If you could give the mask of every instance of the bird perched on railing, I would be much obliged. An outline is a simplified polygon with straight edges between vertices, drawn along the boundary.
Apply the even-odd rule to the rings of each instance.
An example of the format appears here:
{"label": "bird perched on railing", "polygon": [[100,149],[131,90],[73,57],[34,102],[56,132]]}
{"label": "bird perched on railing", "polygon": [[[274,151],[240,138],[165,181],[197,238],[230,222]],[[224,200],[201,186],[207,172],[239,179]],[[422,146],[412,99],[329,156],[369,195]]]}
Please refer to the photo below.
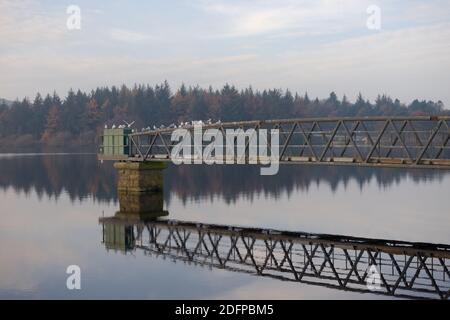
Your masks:
{"label": "bird perched on railing", "polygon": [[192,123],[190,124],[195,125],[203,125],[204,124],[202,120],[196,121],[195,120],[190,122]]}
{"label": "bird perched on railing", "polygon": [[[194,120],[187,122],[180,122],[178,125],[174,123],[169,124],[171,125],[166,126],[162,124],[159,126],[153,125],[152,127],[142,128],[142,130],[140,131],[153,130],[170,129],[183,128],[192,126],[197,125],[206,125],[219,124],[222,122],[219,120],[215,122],[210,118],[204,122],[202,121],[204,120]],[[123,126],[125,129],[126,126]],[[114,127],[115,129],[115,125],[113,125]],[[122,126],[118,126],[121,128]]]}

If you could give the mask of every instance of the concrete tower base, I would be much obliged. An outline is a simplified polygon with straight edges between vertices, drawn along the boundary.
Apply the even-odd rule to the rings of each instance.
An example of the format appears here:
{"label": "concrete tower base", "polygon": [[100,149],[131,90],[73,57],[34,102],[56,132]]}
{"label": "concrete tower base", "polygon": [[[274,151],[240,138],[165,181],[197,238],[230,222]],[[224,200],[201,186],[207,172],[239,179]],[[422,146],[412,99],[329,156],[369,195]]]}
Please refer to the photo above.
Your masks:
{"label": "concrete tower base", "polygon": [[116,162],[114,165],[118,172],[118,181],[117,190],[127,192],[163,192],[163,175],[162,170],[166,168],[166,164],[163,162]]}
{"label": "concrete tower base", "polygon": [[163,170],[167,165],[163,162],[117,162],[113,165],[118,171],[118,183],[117,187],[121,214],[139,214],[159,216],[168,215],[163,210]]}

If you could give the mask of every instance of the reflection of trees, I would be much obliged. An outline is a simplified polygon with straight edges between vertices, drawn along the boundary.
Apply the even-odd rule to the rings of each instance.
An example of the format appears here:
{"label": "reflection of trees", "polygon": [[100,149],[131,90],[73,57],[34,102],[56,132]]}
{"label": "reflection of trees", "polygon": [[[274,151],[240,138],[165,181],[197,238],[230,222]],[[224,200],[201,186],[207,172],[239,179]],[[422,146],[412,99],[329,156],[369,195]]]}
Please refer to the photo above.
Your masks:
{"label": "reflection of trees", "polygon": [[111,163],[101,164],[97,161],[95,155],[58,155],[48,156],[40,155],[38,156],[27,156],[0,158],[0,188],[4,189],[11,187],[20,192],[24,192],[27,194],[31,191],[35,190],[39,197],[45,196],[59,198],[60,194],[66,192],[72,201],[88,197],[91,197],[98,201],[108,201],[117,199],[116,188],[116,173]]}
{"label": "reflection of trees", "polygon": [[286,192],[288,197],[297,190],[308,192],[309,188],[321,184],[327,184],[334,193],[340,185],[346,187],[352,180],[358,183],[361,190],[369,183],[374,180],[382,189],[398,183],[407,178],[416,182],[440,179],[449,172],[437,170],[382,168],[343,166],[293,165],[281,165],[278,175],[272,176],[260,176],[259,167],[247,165],[239,165],[205,166],[193,165],[191,166],[170,166],[165,173],[165,190],[171,190],[170,194],[166,196],[166,200],[170,201],[170,195],[177,194],[184,202],[188,200],[219,196],[227,202],[233,202],[242,197],[252,200],[257,195],[271,196],[277,198],[281,193]]}
{"label": "reflection of trees", "polygon": [[[278,174],[274,176],[260,176],[259,166],[238,165],[207,166],[203,165],[177,166],[171,165],[164,171],[164,196],[166,201],[170,201],[171,197],[175,195],[185,201],[193,199],[221,197],[227,202],[233,202],[242,197],[252,200],[256,195],[263,195],[277,198],[282,193],[286,192],[289,196],[297,190],[306,192],[312,187],[319,184],[327,184],[333,192],[340,186],[347,186],[351,180],[357,182],[361,189],[373,180],[383,189],[408,178],[414,181],[429,181],[441,178],[449,172],[437,170],[416,170],[381,168],[370,168],[341,166],[337,167],[306,165],[289,165],[281,166]],[[76,155],[44,156],[33,156],[0,158],[0,188],[4,189],[11,187],[20,192],[28,193],[35,190],[39,197],[45,196],[58,198],[62,192],[67,192],[72,200],[91,197],[97,201],[117,201],[116,182],[116,173],[110,162],[100,164],[94,155]]]}

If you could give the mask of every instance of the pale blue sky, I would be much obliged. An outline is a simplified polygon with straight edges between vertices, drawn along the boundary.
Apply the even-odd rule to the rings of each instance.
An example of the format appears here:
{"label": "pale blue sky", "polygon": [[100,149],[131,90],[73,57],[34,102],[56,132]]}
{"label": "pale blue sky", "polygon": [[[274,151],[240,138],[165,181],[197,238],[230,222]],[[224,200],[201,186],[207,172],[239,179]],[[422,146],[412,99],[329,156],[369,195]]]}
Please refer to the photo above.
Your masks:
{"label": "pale blue sky", "polygon": [[[385,93],[409,103],[413,98],[441,100],[450,108],[450,1],[432,0],[427,1],[411,0],[384,1],[348,0],[280,0],[250,1],[223,0],[121,1],[100,1],[0,0],[0,97],[11,99],[34,96],[37,91],[45,93],[55,90],[63,96],[69,88],[89,90],[98,86],[143,83],[155,84],[167,80],[174,88],[181,84],[219,87],[226,83],[234,84],[240,88],[250,85],[258,89],[279,88],[302,92],[308,91],[311,96],[327,97],[330,91],[336,91],[340,95],[347,94],[352,101],[359,92],[372,101],[378,93]],[[67,5],[78,5],[81,10],[81,30],[66,29]],[[366,28],[367,6],[377,4],[381,10],[381,31]]]}

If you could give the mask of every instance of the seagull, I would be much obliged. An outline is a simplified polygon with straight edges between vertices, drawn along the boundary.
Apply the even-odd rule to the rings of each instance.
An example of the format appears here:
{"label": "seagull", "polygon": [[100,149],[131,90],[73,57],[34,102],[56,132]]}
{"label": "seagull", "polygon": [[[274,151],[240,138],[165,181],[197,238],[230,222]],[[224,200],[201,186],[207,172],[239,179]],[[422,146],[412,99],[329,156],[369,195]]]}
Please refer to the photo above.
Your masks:
{"label": "seagull", "polygon": [[111,128],[114,129],[116,128],[116,125],[114,123]]}
{"label": "seagull", "polygon": [[157,130],[157,128],[154,124],[153,126],[153,130]]}
{"label": "seagull", "polygon": [[106,125],[103,127],[106,129],[108,129],[108,126]]}

